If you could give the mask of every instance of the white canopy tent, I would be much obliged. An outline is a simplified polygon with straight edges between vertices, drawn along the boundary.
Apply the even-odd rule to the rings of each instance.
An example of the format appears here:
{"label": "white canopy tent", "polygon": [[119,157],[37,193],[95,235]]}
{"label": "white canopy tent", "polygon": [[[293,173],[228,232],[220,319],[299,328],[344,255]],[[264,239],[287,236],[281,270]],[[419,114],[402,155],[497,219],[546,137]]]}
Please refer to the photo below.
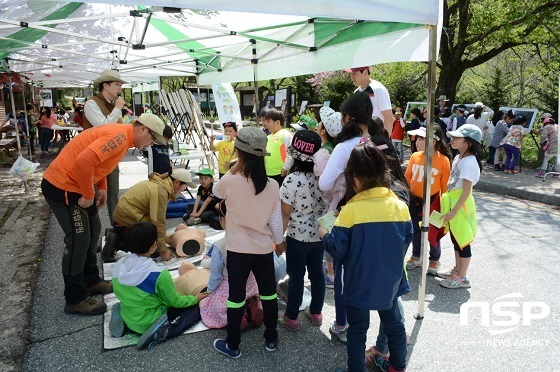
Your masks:
{"label": "white canopy tent", "polygon": [[[118,6],[111,1],[89,1],[85,3],[70,3],[40,0],[6,0],[5,17],[0,17],[0,58],[8,58],[8,67],[50,87],[90,84],[104,69],[117,68],[126,81],[154,81],[161,76],[198,75],[199,84],[261,80],[341,69],[348,67],[399,61],[428,61],[429,30],[426,25],[437,25],[441,0],[401,1],[396,5],[389,1],[349,1],[342,3],[331,1],[283,2],[272,9],[255,1],[228,2],[216,1],[149,1],[154,7],[133,6],[137,1],[120,0]],[[169,13],[162,6],[182,8],[180,13]],[[215,12],[196,12],[185,9],[208,9]]]}
{"label": "white canopy tent", "polygon": [[[274,4],[252,0],[223,1],[219,0],[149,0],[149,8],[135,6],[136,0],[94,0],[83,3],[64,3],[52,0],[6,0],[0,23],[0,59],[8,58],[5,69],[16,71],[46,86],[81,86],[90,84],[102,70],[110,68],[118,69],[124,79],[131,82],[152,81],[161,76],[196,75],[199,83],[254,81],[398,61],[429,61],[428,102],[435,102],[435,68],[442,22],[443,0],[344,0],[285,0]],[[423,273],[419,291],[419,317],[423,317],[427,262],[427,231],[423,231]],[[434,108],[429,104],[427,125],[428,137],[433,134]],[[431,153],[427,151],[424,180],[430,179]],[[423,226],[428,226],[429,205],[425,204]],[[430,182],[425,182],[425,195],[430,195]],[[210,12],[191,11],[185,9],[205,9]]]}

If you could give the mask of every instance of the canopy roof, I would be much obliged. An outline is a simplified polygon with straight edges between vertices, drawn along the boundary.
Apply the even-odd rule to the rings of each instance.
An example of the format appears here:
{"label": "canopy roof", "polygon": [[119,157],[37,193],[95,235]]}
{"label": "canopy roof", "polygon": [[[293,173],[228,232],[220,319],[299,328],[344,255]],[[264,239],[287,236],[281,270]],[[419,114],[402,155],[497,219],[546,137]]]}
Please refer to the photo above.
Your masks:
{"label": "canopy roof", "polygon": [[[385,0],[369,1],[281,1],[269,10],[270,3],[253,1],[237,1],[149,0],[151,7],[133,6],[138,1],[116,0],[122,5],[106,4],[108,0],[96,0],[85,3],[68,3],[45,0],[6,0],[0,22],[0,58],[10,58],[2,65],[48,87],[67,86],[87,86],[105,69],[116,68],[124,79],[130,82],[155,81],[161,76],[197,75],[200,84],[261,80],[397,61],[428,61],[428,31],[425,24],[437,24],[441,16],[442,0],[402,0],[398,2]],[[183,8],[181,12],[171,13],[163,7]],[[265,11],[272,14],[258,14]]]}

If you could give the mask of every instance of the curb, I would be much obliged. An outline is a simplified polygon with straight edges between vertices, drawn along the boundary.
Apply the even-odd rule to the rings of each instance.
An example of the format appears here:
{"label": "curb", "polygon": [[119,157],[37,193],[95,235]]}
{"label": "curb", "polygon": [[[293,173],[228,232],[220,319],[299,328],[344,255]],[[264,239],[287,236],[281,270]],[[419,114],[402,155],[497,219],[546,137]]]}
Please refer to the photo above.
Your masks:
{"label": "curb", "polygon": [[554,194],[549,194],[541,192],[537,192],[533,190],[520,187],[515,187],[507,186],[501,183],[489,181],[481,178],[474,188],[476,190],[502,195],[510,196],[522,199],[560,207],[560,193],[557,189]]}

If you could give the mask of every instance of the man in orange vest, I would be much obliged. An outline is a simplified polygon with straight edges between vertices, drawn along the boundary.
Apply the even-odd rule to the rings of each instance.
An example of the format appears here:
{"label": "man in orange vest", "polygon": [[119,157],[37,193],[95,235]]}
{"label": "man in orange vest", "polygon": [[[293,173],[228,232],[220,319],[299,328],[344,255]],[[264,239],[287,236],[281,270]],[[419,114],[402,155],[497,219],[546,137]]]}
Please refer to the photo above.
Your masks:
{"label": "man in orange vest", "polygon": [[101,227],[98,210],[107,203],[107,177],[124,157],[131,146],[141,149],[157,141],[164,143],[163,133],[165,125],[160,118],[152,114],[142,114],[134,124],[108,124],[92,128],[81,133],[69,142],[45,171],[41,186],[43,195],[65,234],[64,241],[65,245],[62,262],[62,271],[65,285],[64,294],[66,302],[64,309],[66,313],[86,315],[96,315],[104,313],[107,309],[106,304],[91,297],[97,294],[104,294],[112,292],[112,283],[100,279],[96,253]]}
{"label": "man in orange vest", "polygon": [[[83,124],[83,130],[109,123],[122,123],[122,109],[125,104],[125,100],[120,96],[122,92],[122,84],[127,82],[120,78],[118,71],[114,70],[104,70],[100,75],[93,83],[95,89],[99,91],[98,95],[87,101],[84,107]],[[119,189],[119,170],[117,165],[114,170],[108,175],[108,198],[107,202],[109,218],[113,225],[113,215],[118,201]]]}

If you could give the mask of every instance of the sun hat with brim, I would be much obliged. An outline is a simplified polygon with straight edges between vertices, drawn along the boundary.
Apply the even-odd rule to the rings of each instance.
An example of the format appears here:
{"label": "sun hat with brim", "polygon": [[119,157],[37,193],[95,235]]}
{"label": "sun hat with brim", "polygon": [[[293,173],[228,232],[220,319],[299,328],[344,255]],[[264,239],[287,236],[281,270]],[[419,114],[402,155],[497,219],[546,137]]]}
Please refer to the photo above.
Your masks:
{"label": "sun hat with brim", "polygon": [[180,181],[185,183],[191,188],[196,188],[197,186],[192,180],[191,172],[186,169],[182,168],[177,168],[172,171],[171,178],[172,176],[172,178]]}
{"label": "sun hat with brim", "polygon": [[154,114],[150,113],[143,113],[134,123],[139,123],[147,127],[151,130],[155,137],[157,142],[161,144],[165,144],[167,142],[163,136],[163,132],[165,128],[165,125],[161,118]]}
{"label": "sun hat with brim", "polygon": [[195,173],[197,175],[204,175],[213,177],[214,176],[214,172],[209,168],[204,168]]}
{"label": "sun hat with brim", "polygon": [[471,138],[480,144],[482,140],[482,133],[480,129],[476,125],[470,124],[464,124],[458,129],[454,131],[448,131],[446,135],[450,138],[457,137],[467,137]]}
{"label": "sun hat with brim", "polygon": [[[407,131],[408,134],[412,136],[418,136],[424,138],[428,137],[427,136],[427,131],[425,127],[421,127],[421,128],[415,130]],[[439,140],[441,139],[435,134],[433,136],[434,139]]]}
{"label": "sun hat with brim", "polygon": [[104,82],[115,82],[127,83],[127,82],[121,79],[118,71],[116,70],[109,69],[102,72],[101,71],[100,77],[96,79],[93,83],[94,87],[96,90],[100,90],[100,84]]}
{"label": "sun hat with brim", "polygon": [[549,113],[544,113],[541,115],[541,119],[544,119],[542,120],[549,118],[551,118],[553,115]]}
{"label": "sun hat with brim", "polygon": [[342,116],[340,112],[336,112],[330,107],[324,106],[320,108],[320,116],[323,126],[329,135],[334,138],[341,132],[342,128]]}
{"label": "sun hat with brim", "polygon": [[319,135],[315,132],[307,130],[303,130],[295,133],[292,139],[292,143],[287,150],[288,155],[298,160],[305,162],[313,162],[313,155],[320,149],[321,145],[321,139]]}
{"label": "sun hat with brim", "polygon": [[438,97],[437,101],[449,101],[449,99],[445,96],[447,95],[440,95],[440,97]]}
{"label": "sun hat with brim", "polygon": [[266,135],[263,131],[258,128],[254,127],[244,127],[239,130],[234,143],[236,148],[244,152],[258,156],[262,157],[271,155],[266,150],[268,140]]}

